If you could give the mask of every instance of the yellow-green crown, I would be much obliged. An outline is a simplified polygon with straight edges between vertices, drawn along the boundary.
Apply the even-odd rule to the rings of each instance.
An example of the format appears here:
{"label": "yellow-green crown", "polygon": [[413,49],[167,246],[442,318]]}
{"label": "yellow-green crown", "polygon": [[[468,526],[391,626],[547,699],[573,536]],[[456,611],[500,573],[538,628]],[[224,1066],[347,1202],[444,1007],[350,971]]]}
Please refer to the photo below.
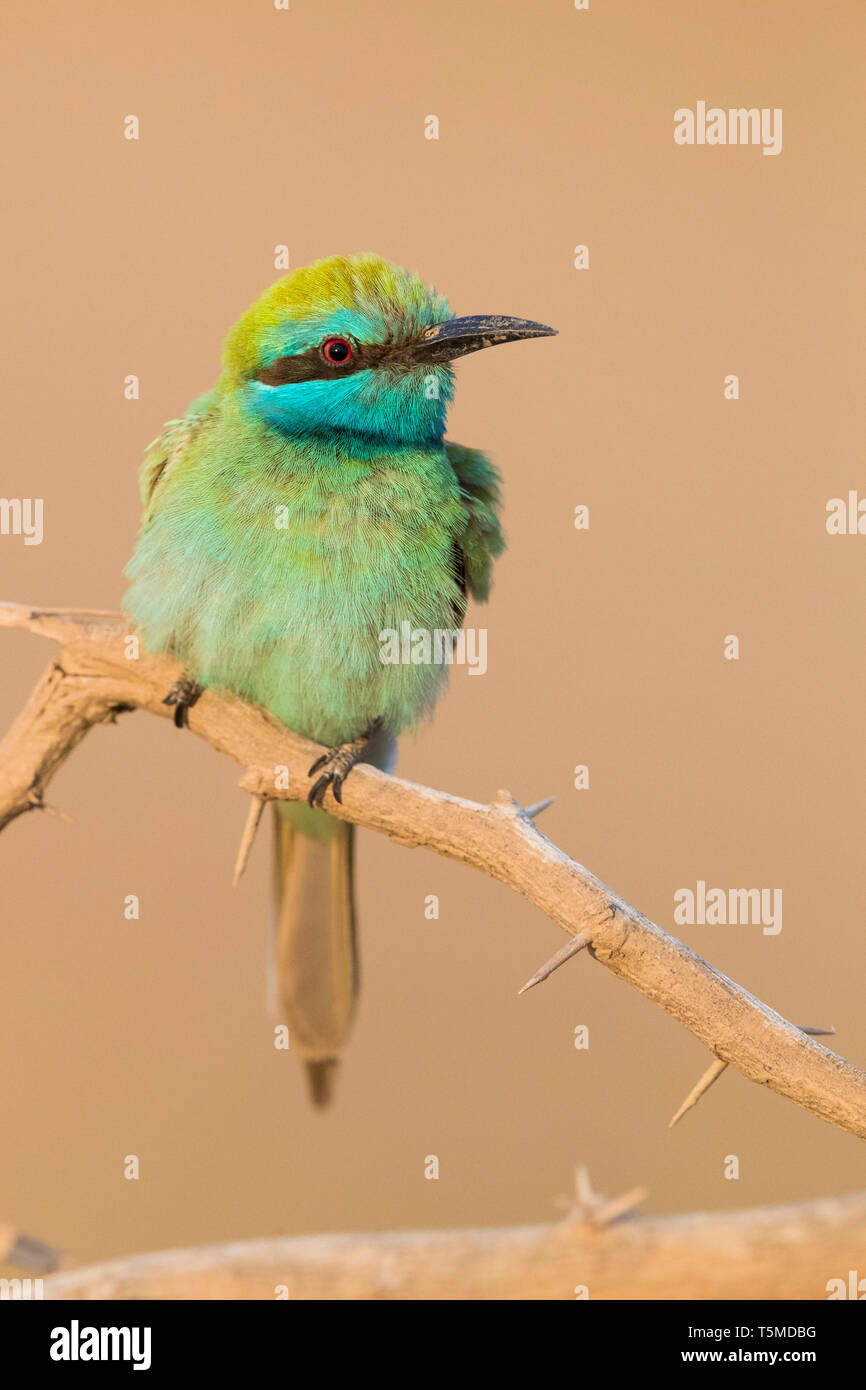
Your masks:
{"label": "yellow-green crown", "polygon": [[373,339],[412,337],[449,314],[448,302],[416,275],[370,252],[350,257],[330,257],[292,271],[269,287],[238,321],[227,336],[224,352],[224,364],[230,375],[249,373],[259,361],[263,344],[272,339],[282,325],[326,318],[343,310],[369,326]]}

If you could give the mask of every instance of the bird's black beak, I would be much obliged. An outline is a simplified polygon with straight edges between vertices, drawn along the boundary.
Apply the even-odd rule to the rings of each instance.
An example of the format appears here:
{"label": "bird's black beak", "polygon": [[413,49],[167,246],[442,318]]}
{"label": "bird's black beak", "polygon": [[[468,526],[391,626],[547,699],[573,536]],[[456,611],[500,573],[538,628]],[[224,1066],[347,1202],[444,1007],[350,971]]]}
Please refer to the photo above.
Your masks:
{"label": "bird's black beak", "polygon": [[536,322],[519,318],[497,315],[471,315],[448,319],[429,328],[419,340],[402,348],[399,353],[405,362],[415,364],[448,362],[468,354],[497,344],[555,335],[557,330]]}

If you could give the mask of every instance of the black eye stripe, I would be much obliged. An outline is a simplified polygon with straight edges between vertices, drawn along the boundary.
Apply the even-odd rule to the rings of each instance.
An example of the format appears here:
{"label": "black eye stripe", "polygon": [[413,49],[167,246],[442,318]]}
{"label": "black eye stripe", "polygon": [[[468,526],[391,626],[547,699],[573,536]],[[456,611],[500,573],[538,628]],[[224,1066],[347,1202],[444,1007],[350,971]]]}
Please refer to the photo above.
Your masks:
{"label": "black eye stripe", "polygon": [[304,354],[277,358],[266,367],[254,373],[254,379],[267,386],[278,386],[289,383],[307,380],[326,375],[324,365],[318,355]]}
{"label": "black eye stripe", "polygon": [[337,341],[338,335],[329,335],[320,346],[302,353],[277,358],[265,367],[253,372],[252,379],[271,387],[317,379],[332,379],[350,374],[356,371],[374,368],[393,350],[390,344],[371,344],[367,345],[352,343],[347,339],[339,338],[350,345],[350,356],[342,361],[330,361],[324,356],[323,349],[327,342]]}

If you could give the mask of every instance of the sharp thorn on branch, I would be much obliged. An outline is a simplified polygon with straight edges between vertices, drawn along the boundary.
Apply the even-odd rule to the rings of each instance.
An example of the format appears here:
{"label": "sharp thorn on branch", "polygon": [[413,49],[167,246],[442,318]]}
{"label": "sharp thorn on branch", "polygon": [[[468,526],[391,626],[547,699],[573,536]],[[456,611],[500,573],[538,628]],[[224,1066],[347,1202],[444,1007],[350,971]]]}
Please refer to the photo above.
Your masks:
{"label": "sharp thorn on branch", "polygon": [[726,1061],[716,1058],[701,1076],[669,1123],[669,1128],[673,1128],[687,1111],[691,1109],[725,1070],[728,1064]]}
{"label": "sharp thorn on branch", "polygon": [[637,1187],[617,1198],[605,1203],[589,1217],[589,1224],[593,1227],[599,1229],[606,1227],[622,1217],[632,1212],[635,1208],[646,1200],[648,1195],[647,1188]]}
{"label": "sharp thorn on branch", "polygon": [[575,1167],[575,1199],[577,1203],[587,1208],[596,1205],[600,1199],[594,1191],[591,1180],[588,1166],[584,1163]]}
{"label": "sharp thorn on branch", "polygon": [[590,931],[583,931],[577,935],[552,956],[526,983],[518,992],[518,996],[544,981],[563,964],[590,944],[591,936]]}
{"label": "sharp thorn on branch", "polygon": [[[703,1074],[669,1123],[669,1128],[673,1128],[687,1111],[694,1107],[700,1099],[723,1072],[728,1064],[717,1058]],[[811,1036],[830,1036],[835,1035],[835,1029],[795,1025],[799,1031]]]}
{"label": "sharp thorn on branch", "polygon": [[72,824],[74,819],[66,813],[57,808],[52,806],[44,801],[42,790],[33,788],[30,792],[28,798],[30,805],[32,809],[44,812],[57,818],[67,823]]}
{"label": "sharp thorn on branch", "polygon": [[641,1187],[635,1188],[615,1199],[609,1199],[594,1191],[586,1165],[580,1165],[575,1168],[575,1190],[573,1196],[566,1198],[557,1198],[554,1204],[566,1210],[565,1223],[570,1226],[581,1225],[598,1230],[606,1227],[630,1212],[647,1198],[647,1190]]}
{"label": "sharp thorn on branch", "polygon": [[233,886],[237,886],[245,870],[258,827],[260,823],[266,799],[256,794],[251,794],[249,809],[240,844],[236,861],[233,878]]}
{"label": "sharp thorn on branch", "polygon": [[524,809],[525,815],[534,820],[539,815],[554,802],[554,797],[550,796],[532,804]]}

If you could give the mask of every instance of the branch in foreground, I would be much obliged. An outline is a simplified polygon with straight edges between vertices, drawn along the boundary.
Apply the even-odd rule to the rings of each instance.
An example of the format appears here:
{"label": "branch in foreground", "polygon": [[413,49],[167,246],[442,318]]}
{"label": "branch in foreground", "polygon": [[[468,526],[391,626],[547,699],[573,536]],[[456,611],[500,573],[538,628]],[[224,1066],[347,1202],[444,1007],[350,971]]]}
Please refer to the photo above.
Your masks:
{"label": "branch in foreground", "polygon": [[[714,1057],[839,1128],[866,1139],[866,1073],[820,1045],[630,906],[596,877],[552,844],[507,792],[500,792],[494,805],[484,805],[422,787],[359,764],[344,786],[342,806],[327,798],[327,808],[333,815],[377,831],[406,846],[422,846],[475,868],[515,890],[573,936],[588,932],[590,955],[665,1010],[704,1043]],[[59,641],[63,647],[0,747],[0,827],[25,812],[42,807],[48,782],[91,727],[114,719],[119,712],[137,708],[170,719],[163,698],[180,673],[174,662],[144,654],[132,661],[126,656],[127,621],[119,614],[31,609],[22,605],[0,604],[0,626],[22,628]],[[189,728],[245,768],[240,785],[255,798],[302,800],[308,788],[307,768],[322,749],[285,729],[265,711],[207,690],[190,712]],[[277,767],[289,768],[288,790],[279,789],[274,778]]]}
{"label": "branch in foreground", "polygon": [[586,1220],[517,1228],[316,1236],[264,1239],[127,1257],[50,1276],[43,1285],[47,1299],[271,1299],[282,1285],[292,1300],[409,1299],[570,1300],[583,1285],[591,1299],[649,1299],[826,1300],[831,1279],[848,1287],[848,1271],[857,1268],[866,1238],[866,1193],[797,1205],[726,1213],[617,1221],[601,1230]]}

